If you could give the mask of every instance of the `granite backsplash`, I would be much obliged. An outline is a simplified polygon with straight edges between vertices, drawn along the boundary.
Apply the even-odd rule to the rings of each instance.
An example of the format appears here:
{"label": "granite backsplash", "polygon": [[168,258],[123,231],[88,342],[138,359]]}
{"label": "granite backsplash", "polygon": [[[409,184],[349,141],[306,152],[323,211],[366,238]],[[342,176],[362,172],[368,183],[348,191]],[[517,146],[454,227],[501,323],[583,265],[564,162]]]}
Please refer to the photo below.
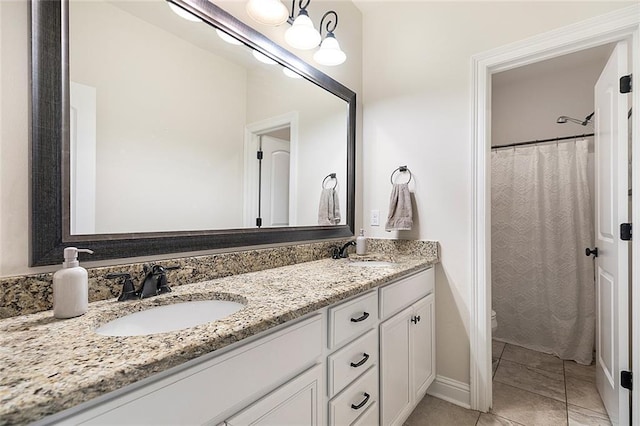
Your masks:
{"label": "granite backsplash", "polygon": [[[166,266],[178,265],[180,269],[168,271],[168,285],[175,286],[214,279],[222,277],[257,271],[317,260],[330,257],[334,247],[344,244],[348,239],[337,241],[322,241],[288,246],[247,250],[217,254],[169,259],[156,262]],[[0,319],[52,309],[53,297],[52,286],[53,272],[0,279]],[[137,286],[143,275],[143,263],[131,263],[105,267],[87,268],[89,279],[89,301],[93,302],[119,296],[122,286],[118,280],[106,279],[105,275],[112,272],[130,272]],[[368,239],[368,251],[374,253],[392,254],[397,253],[439,259],[439,250],[438,243],[434,241]]]}

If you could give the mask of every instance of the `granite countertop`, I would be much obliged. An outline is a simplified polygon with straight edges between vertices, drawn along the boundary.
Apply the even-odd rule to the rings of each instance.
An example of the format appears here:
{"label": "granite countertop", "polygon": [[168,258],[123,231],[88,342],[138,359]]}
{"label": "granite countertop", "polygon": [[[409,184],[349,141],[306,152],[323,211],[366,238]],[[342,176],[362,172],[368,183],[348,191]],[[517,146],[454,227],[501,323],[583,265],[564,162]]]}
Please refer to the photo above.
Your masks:
{"label": "granite countertop", "polygon": [[[243,274],[175,287],[173,292],[144,300],[118,302],[113,299],[91,303],[87,315],[65,320],[53,319],[52,310],[0,320],[0,424],[19,424],[31,422],[87,401],[274,327],[431,265],[434,259],[404,255],[393,255],[393,266],[364,268],[351,266],[349,259],[325,259]],[[181,301],[211,299],[239,301],[247,304],[244,308],[225,319],[182,330],[146,336],[112,337],[98,335],[94,331],[97,326],[132,312]]]}

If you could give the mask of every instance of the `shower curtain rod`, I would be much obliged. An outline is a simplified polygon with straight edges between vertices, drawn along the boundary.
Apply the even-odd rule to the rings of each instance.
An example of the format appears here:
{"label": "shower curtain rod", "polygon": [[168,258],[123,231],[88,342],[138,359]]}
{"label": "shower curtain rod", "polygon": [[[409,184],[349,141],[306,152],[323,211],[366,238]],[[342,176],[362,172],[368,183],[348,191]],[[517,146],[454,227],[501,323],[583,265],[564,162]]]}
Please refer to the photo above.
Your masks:
{"label": "shower curtain rod", "polygon": [[587,137],[594,136],[594,133],[590,133],[586,134],[581,134],[569,136],[559,137],[539,140],[535,140],[515,143],[505,145],[495,146],[490,149],[506,148],[526,145],[530,145],[540,143],[558,141],[574,139]]}

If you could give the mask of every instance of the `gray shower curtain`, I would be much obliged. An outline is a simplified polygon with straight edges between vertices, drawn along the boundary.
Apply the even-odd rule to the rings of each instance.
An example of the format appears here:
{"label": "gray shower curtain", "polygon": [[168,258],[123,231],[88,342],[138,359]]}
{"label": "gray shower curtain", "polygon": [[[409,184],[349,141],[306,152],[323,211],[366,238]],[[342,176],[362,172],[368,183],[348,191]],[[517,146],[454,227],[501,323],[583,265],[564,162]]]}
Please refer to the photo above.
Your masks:
{"label": "gray shower curtain", "polygon": [[498,326],[494,338],[584,364],[591,364],[594,345],[595,308],[593,259],[584,255],[585,247],[592,247],[593,235],[592,203],[587,178],[588,140],[581,141],[501,149],[492,152],[492,229],[492,307],[497,312]]}

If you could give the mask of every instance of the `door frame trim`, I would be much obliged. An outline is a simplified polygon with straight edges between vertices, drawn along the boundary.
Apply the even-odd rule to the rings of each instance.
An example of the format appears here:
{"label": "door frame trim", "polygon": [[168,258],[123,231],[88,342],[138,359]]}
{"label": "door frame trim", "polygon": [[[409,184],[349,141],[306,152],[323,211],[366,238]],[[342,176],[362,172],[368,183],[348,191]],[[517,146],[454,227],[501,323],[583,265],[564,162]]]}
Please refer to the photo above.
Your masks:
{"label": "door frame trim", "polygon": [[[514,43],[471,56],[471,153],[472,180],[471,203],[473,210],[470,224],[472,236],[471,252],[470,321],[469,335],[470,343],[470,404],[472,409],[487,412],[492,404],[491,307],[491,248],[490,173],[491,105],[491,75],[500,72],[605,44],[626,40],[630,41],[631,52],[640,52],[640,5],[632,5]],[[637,114],[633,114],[631,123],[632,129],[632,188],[640,188],[640,119]],[[640,326],[632,331],[630,346],[632,350],[631,365],[640,366]],[[640,325],[640,295],[634,293],[631,303],[631,322]],[[640,239],[632,242],[632,268],[640,272]],[[640,197],[633,197],[632,202],[632,222],[640,224]],[[640,75],[640,53],[630,59],[630,69],[636,76]],[[632,410],[640,414],[640,392],[633,392],[632,397]],[[634,107],[640,106],[640,89],[631,93]],[[640,273],[632,277],[632,287],[640,288]],[[632,423],[639,424],[639,416],[635,416]]]}
{"label": "door frame trim", "polygon": [[255,161],[255,154],[259,145],[259,137],[263,134],[286,127],[290,127],[290,145],[289,218],[289,224],[297,224],[297,183],[298,163],[299,115],[297,111],[287,113],[251,123],[246,125],[244,139],[244,193],[243,224],[247,227],[255,227],[255,213],[257,209],[257,199],[251,197],[257,190],[258,167]]}

